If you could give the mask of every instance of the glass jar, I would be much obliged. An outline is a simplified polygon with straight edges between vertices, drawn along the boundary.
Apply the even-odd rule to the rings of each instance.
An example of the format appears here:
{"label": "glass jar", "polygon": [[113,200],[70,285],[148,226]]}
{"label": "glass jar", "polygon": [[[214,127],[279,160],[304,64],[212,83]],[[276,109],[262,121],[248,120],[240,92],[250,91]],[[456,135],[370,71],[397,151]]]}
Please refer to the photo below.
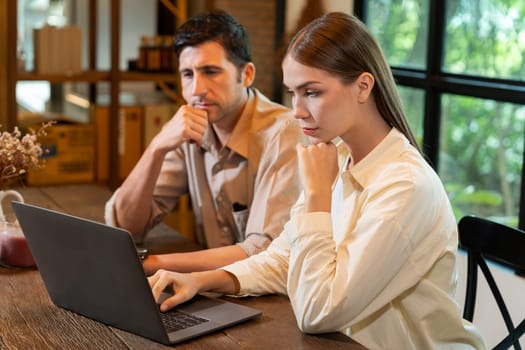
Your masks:
{"label": "glass jar", "polygon": [[22,231],[14,215],[13,214],[9,215],[7,210],[7,205],[10,205],[12,198],[23,203],[23,197],[17,191],[11,190],[0,191],[0,264],[7,267],[31,267],[35,266],[35,263]]}

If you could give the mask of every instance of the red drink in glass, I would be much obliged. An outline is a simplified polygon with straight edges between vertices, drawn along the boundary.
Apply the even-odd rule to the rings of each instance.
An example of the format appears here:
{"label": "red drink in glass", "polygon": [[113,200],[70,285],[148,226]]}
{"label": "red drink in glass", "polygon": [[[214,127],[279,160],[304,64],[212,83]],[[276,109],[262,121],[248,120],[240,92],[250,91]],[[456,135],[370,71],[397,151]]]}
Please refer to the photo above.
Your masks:
{"label": "red drink in glass", "polygon": [[21,232],[19,226],[5,227],[1,233],[0,231],[0,262],[5,265],[17,267],[32,267],[36,265],[29,249],[25,238]]}

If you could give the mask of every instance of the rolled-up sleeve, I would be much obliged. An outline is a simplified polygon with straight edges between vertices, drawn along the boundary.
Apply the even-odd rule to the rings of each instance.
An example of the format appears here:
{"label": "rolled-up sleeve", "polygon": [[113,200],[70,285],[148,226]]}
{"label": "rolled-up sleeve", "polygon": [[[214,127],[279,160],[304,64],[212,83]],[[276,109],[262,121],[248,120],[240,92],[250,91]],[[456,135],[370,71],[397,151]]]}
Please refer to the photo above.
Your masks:
{"label": "rolled-up sleeve", "polygon": [[117,226],[114,212],[114,208],[116,197],[118,193],[119,189],[117,189],[112,195],[108,201],[106,202],[104,210],[104,219],[106,224],[112,226]]}

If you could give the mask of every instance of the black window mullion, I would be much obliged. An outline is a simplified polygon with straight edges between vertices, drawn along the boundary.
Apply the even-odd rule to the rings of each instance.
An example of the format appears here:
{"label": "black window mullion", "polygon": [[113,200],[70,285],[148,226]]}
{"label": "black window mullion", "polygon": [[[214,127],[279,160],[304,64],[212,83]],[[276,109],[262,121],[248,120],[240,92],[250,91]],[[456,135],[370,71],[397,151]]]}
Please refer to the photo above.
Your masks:
{"label": "black window mullion", "polygon": [[[525,180],[524,182],[525,176],[525,151],[522,156],[521,182],[520,187],[519,213],[518,214],[518,226],[521,230],[525,230]],[[524,138],[524,142],[525,144],[525,140]]]}
{"label": "black window mullion", "polygon": [[423,149],[427,158],[437,171],[439,168],[439,144],[441,120],[441,91],[431,84],[435,79],[439,79],[442,71],[442,65],[444,54],[445,12],[445,1],[437,0],[430,0],[427,48],[427,55],[426,76],[427,82],[425,92],[425,110],[423,132]]}
{"label": "black window mullion", "polygon": [[367,22],[367,13],[365,4],[365,0],[354,0],[353,7],[353,12],[355,16],[365,23]]}

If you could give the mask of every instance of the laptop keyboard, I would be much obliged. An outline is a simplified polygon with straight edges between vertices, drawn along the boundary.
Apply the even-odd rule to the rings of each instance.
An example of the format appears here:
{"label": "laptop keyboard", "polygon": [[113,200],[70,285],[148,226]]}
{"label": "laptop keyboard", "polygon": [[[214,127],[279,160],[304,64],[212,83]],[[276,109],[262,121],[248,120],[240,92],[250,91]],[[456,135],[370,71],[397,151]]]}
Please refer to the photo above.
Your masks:
{"label": "laptop keyboard", "polygon": [[161,312],[161,319],[167,331],[167,332],[171,332],[184,329],[190,327],[210,321],[207,319],[203,318],[183,312],[176,310],[171,310],[166,312]]}

